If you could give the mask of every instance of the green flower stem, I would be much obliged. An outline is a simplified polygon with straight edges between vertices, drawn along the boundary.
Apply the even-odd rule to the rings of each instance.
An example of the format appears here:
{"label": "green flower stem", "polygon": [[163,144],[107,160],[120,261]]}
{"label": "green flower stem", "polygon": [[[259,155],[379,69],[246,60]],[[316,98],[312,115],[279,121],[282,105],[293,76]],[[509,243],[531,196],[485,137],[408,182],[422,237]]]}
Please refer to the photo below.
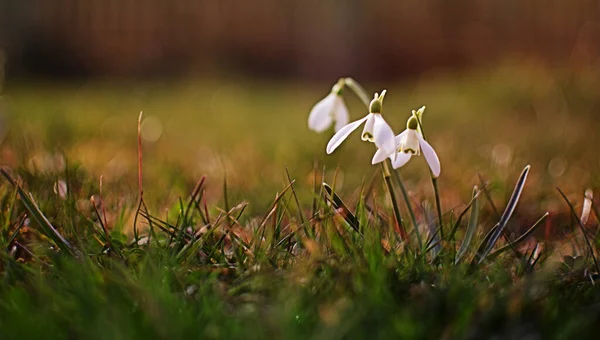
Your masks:
{"label": "green flower stem", "polygon": [[[444,234],[442,217],[442,213],[438,184],[438,179],[437,179],[430,170],[430,174],[434,191],[437,212],[439,224],[440,237],[443,241],[444,237]],[[424,140],[426,140],[425,134],[422,125],[421,119],[418,117],[416,117]]]}
{"label": "green flower stem", "polygon": [[368,109],[371,101],[369,96],[365,89],[353,79],[348,77],[349,78],[344,78],[345,85],[347,86],[355,93]]}
{"label": "green flower stem", "polygon": [[423,249],[422,239],[419,231],[417,221],[408,195],[405,187],[403,183],[403,179],[401,175],[398,170],[393,171],[397,182],[400,188],[412,222],[414,228],[418,243],[419,249]]}
{"label": "green flower stem", "polygon": [[400,230],[400,235],[402,240],[408,244],[408,235],[403,225],[401,217],[391,179],[391,175],[390,171],[389,160],[386,159],[382,164],[382,171],[383,175],[393,207],[394,215],[396,221]]}
{"label": "green flower stem", "polygon": [[[391,179],[389,160],[386,159],[382,164],[382,173],[392,202],[395,219],[401,231],[402,237],[408,237],[402,221],[401,216],[396,198],[395,191]],[[349,78],[344,78],[344,83],[357,95],[368,109],[370,106],[370,97],[364,88],[357,82],[353,79],[348,77]],[[422,247],[420,235],[417,226],[415,217],[410,205],[406,191],[401,180],[397,177],[399,183],[409,210],[413,224],[414,224],[416,233],[420,247]],[[385,95],[385,89],[381,96],[381,100]],[[406,242],[407,240],[402,240]]]}
{"label": "green flower stem", "polygon": [[443,241],[444,237],[444,232],[442,220],[442,216],[440,199],[439,192],[438,183],[438,179],[431,174],[432,183],[433,185],[436,203],[438,219],[439,221],[440,237]]}

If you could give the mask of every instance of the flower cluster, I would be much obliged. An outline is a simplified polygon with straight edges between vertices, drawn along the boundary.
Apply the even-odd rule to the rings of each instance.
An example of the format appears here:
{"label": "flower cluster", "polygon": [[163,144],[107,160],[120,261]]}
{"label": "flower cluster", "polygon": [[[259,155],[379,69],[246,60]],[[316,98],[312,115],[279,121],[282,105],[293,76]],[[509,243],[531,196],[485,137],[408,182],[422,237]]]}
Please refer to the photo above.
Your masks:
{"label": "flower cluster", "polygon": [[368,114],[361,119],[348,123],[349,117],[348,111],[342,96],[345,83],[343,78],[334,85],[330,94],[314,106],[309,115],[309,128],[317,132],[323,132],[333,125],[336,132],[327,144],[326,151],[330,155],[351,133],[364,123],[364,127],[361,136],[362,140],[374,143],[377,149],[372,159],[372,164],[377,164],[389,158],[394,169],[401,167],[407,163],[413,155],[418,155],[422,153],[431,170],[434,177],[438,177],[441,171],[439,159],[436,153],[429,143],[423,138],[422,123],[422,117],[425,106],[416,111],[412,110],[412,116],[407,120],[406,130],[396,136],[390,126],[381,115],[386,90],[382,90],[381,94],[375,93],[373,100],[370,102]]}

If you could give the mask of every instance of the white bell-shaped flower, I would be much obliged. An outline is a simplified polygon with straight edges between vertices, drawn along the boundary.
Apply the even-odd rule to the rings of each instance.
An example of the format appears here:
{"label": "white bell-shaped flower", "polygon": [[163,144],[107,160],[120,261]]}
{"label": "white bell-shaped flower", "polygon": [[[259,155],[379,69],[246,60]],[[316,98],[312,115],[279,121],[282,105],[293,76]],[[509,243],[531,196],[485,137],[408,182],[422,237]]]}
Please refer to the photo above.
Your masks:
{"label": "white bell-shaped flower", "polygon": [[312,109],[309,115],[308,122],[308,128],[319,133],[325,131],[333,124],[335,131],[339,131],[344,126],[348,124],[349,118],[348,110],[344,102],[342,95],[344,85],[343,80],[341,80],[333,86],[331,93],[316,104]]}
{"label": "white bell-shaped flower", "polygon": [[425,159],[431,170],[434,177],[438,177],[440,174],[441,168],[439,159],[436,153],[429,143],[425,141],[422,135],[418,130],[419,125],[416,116],[413,115],[407,122],[407,129],[403,132],[395,137],[396,149],[391,155],[386,150],[378,149],[372,160],[372,165],[383,161],[389,157],[392,161],[392,165],[394,169],[400,168],[408,162],[413,155],[420,155],[422,152]]}
{"label": "white bell-shaped flower", "polygon": [[381,115],[382,101],[385,95],[385,89],[379,97],[376,93],[370,105],[370,113],[363,118],[348,124],[341,128],[331,139],[327,145],[326,152],[330,154],[355,130],[362,124],[365,123],[365,125],[361,136],[362,140],[375,143],[378,149],[384,150],[389,155],[395,154],[396,144],[393,131]]}

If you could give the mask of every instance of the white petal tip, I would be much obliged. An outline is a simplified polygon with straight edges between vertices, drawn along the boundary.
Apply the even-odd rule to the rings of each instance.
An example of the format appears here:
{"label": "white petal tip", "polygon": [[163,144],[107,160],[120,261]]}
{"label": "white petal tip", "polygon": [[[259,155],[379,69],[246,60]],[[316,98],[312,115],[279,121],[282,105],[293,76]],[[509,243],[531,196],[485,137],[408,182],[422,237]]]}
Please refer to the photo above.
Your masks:
{"label": "white petal tip", "polygon": [[441,171],[441,167],[439,159],[437,155],[434,150],[429,143],[425,141],[422,137],[419,136],[419,142],[421,149],[423,155],[429,167],[434,178],[439,177]]}
{"label": "white petal tip", "polygon": [[373,165],[381,162],[385,160],[389,155],[384,152],[383,150],[379,149],[378,149],[374,155],[372,159],[372,163]]}

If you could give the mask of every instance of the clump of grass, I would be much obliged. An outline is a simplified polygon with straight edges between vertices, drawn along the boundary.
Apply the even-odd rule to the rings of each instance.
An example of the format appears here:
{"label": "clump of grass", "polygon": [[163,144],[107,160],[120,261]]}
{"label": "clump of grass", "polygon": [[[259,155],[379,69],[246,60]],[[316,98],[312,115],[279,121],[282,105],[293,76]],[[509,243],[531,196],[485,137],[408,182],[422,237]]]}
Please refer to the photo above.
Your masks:
{"label": "clump of grass", "polygon": [[[227,177],[199,176],[188,195],[171,200],[164,210],[148,200],[153,182],[143,182],[143,156],[140,136],[141,116],[138,121],[137,198],[111,188],[82,170],[77,163],[66,162],[63,173],[41,173],[23,164],[0,170],[4,180],[0,186],[0,338],[31,338],[304,338],[470,338],[509,337],[572,338],[589,334],[599,319],[600,292],[596,287],[598,272],[596,260],[600,243],[597,233],[598,215],[583,222],[565,193],[560,193],[568,205],[570,220],[562,220],[540,210],[531,224],[515,214],[523,193],[531,188],[526,179],[536,169],[526,166],[519,177],[495,184],[508,192],[514,180],[514,191],[499,208],[504,196],[493,190],[483,176],[461,209],[442,210],[439,196],[429,200],[411,192],[398,171],[390,171],[385,183],[364,183],[353,196],[337,188],[339,177],[315,164],[309,189],[303,183],[304,169],[290,168],[282,172],[285,182],[260,211],[248,209],[248,201],[238,201]],[[538,228],[562,228],[566,224],[576,231],[571,240],[548,241],[540,238]],[[65,181],[65,192],[51,190],[59,179]],[[221,191],[220,200],[212,199],[211,191]],[[564,247],[572,248],[571,256],[563,256]],[[390,198],[399,188],[402,199]],[[593,201],[588,198],[593,212],[598,212]]]}
{"label": "clump of grass", "polygon": [[[82,210],[75,205],[79,199],[71,190],[67,198],[48,193],[46,181],[27,174],[25,169],[1,169],[6,180],[1,188],[3,229],[1,234],[0,331],[3,338],[175,338],[198,337],[221,338],[358,338],[375,337],[438,338],[521,337],[525,336],[572,337],[591,329],[599,316],[594,307],[600,300],[592,258],[597,249],[595,240],[577,266],[551,267],[549,245],[541,251],[519,247],[523,237],[501,245],[501,236],[524,188],[529,167],[525,167],[501,220],[482,238],[492,219],[483,220],[479,193],[486,188],[476,189],[471,202],[456,221],[445,220],[449,238],[436,240],[431,233],[422,248],[406,244],[415,241],[413,232],[408,240],[399,238],[381,196],[364,187],[353,208],[327,183],[314,189],[312,208],[300,204],[292,174],[287,172],[288,184],[279,191],[262,217],[244,219],[245,203],[224,202],[211,208],[203,198],[208,178],[201,178],[188,197],[172,203],[175,214],[164,218],[146,208],[140,189],[140,204],[120,208],[117,214],[138,216],[137,223],[125,218],[108,221],[106,215],[118,208],[107,203],[114,194],[105,190],[90,209]],[[134,238],[126,235],[133,223],[139,225]],[[461,220],[471,210],[468,221]]]}

